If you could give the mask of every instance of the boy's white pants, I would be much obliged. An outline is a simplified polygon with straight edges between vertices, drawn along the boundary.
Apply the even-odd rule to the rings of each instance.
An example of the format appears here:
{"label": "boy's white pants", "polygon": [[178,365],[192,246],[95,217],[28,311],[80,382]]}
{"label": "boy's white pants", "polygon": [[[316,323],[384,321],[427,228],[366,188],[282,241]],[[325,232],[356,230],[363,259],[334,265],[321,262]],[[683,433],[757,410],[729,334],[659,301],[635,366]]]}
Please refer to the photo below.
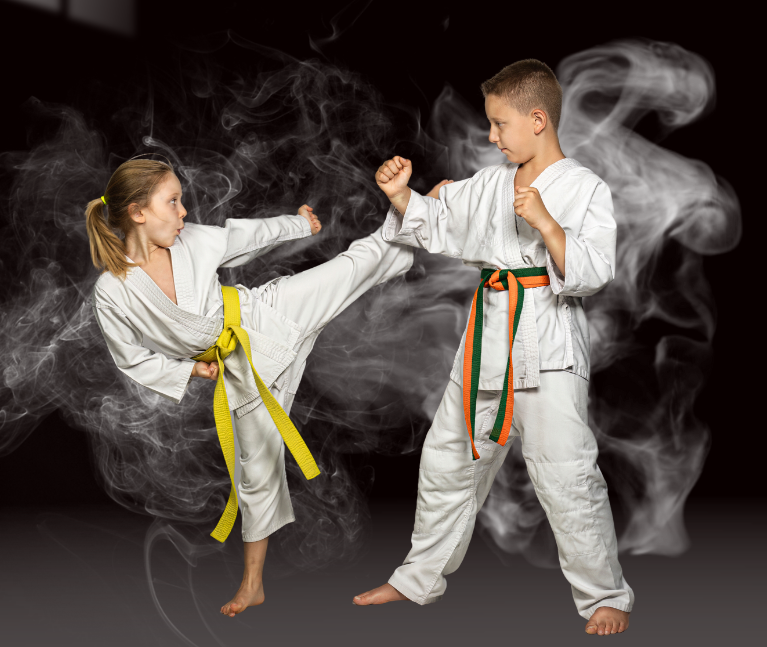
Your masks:
{"label": "boy's white pants", "polygon": [[617,555],[617,544],[605,481],[596,463],[598,451],[594,436],[587,424],[588,381],[566,371],[541,371],[539,388],[515,390],[512,434],[503,448],[489,439],[500,399],[501,391],[478,391],[474,441],[481,458],[473,461],[464,415],[462,389],[456,382],[450,381],[424,443],[420,464],[417,507],[411,549],[404,562],[390,578],[389,583],[408,598],[420,604],[432,603],[441,598],[446,588],[445,576],[457,570],[466,554],[477,515],[516,435],[521,437],[523,455],[533,485],[555,535],[561,568],[571,587],[578,613],[588,619],[600,605],[630,612],[633,604],[633,592],[624,579]]}
{"label": "boy's white pants", "polygon": [[[305,361],[323,327],[368,290],[378,284],[404,273],[411,267],[413,259],[412,247],[384,242],[380,229],[369,236],[353,242],[348,250],[333,259],[307,271],[269,283],[253,290],[262,304],[272,308],[300,327],[302,332],[293,350],[297,353],[296,359],[277,380],[270,390],[285,411],[289,413],[305,367]],[[295,519],[287,485],[284,461],[285,445],[267,410],[259,400],[256,407],[241,417],[232,416],[236,432],[235,436],[238,460],[235,464],[235,481],[238,485],[239,508],[242,516],[243,541],[250,542],[261,540]]]}

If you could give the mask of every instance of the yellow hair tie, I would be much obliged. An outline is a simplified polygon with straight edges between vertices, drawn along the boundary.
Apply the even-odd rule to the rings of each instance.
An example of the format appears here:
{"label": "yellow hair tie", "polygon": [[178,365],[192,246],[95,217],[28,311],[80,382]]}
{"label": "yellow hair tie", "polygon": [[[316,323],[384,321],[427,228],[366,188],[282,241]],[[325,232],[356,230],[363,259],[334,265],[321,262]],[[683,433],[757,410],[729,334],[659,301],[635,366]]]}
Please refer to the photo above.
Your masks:
{"label": "yellow hair tie", "polygon": [[106,206],[106,201],[104,196],[101,196],[102,203],[103,202]]}

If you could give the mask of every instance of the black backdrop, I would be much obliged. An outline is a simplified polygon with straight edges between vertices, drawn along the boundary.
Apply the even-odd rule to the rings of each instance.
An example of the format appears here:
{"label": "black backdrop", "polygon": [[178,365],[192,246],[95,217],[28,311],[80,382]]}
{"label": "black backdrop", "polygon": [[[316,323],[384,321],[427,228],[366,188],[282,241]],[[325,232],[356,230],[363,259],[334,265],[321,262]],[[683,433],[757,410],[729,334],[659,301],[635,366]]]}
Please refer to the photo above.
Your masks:
{"label": "black backdrop", "polygon": [[[95,125],[111,116],[126,91],[151,75],[160,79],[164,66],[173,66],[183,48],[194,49],[229,30],[253,42],[276,48],[298,58],[319,57],[353,70],[375,85],[388,103],[415,106],[424,116],[447,82],[479,112],[483,106],[478,84],[514,59],[534,57],[545,61],[553,68],[567,55],[619,38],[643,38],[674,42],[705,57],[715,69],[717,88],[716,108],[698,121],[672,133],[661,145],[686,156],[703,160],[733,185],[742,207],[744,236],[737,250],[705,259],[704,266],[719,309],[713,363],[706,385],[695,406],[696,414],[710,426],[713,440],[706,466],[691,496],[764,496],[766,492],[756,451],[765,429],[759,411],[762,362],[759,281],[763,227],[757,205],[761,83],[747,19],[726,13],[711,15],[640,4],[630,9],[594,3],[564,10],[548,5],[481,3],[407,3],[321,2],[310,7],[293,3],[251,3],[223,0],[214,3],[137,1],[133,34],[120,34],[67,19],[64,14],[38,10],[19,2],[1,2],[3,83],[1,151],[26,149],[32,119],[23,104],[29,97],[78,107]],[[69,429],[54,413],[14,452],[0,459],[0,503],[11,505],[23,499],[28,503],[108,501],[92,476],[85,434]],[[415,484],[418,455],[398,458],[369,457],[377,473],[371,496],[415,493],[402,482]],[[242,63],[234,53],[218,52],[219,61],[234,68]],[[35,476],[44,470],[57,481],[56,491]],[[653,123],[639,124],[652,136]],[[44,127],[36,123],[36,138]],[[408,470],[414,478],[401,478]]]}

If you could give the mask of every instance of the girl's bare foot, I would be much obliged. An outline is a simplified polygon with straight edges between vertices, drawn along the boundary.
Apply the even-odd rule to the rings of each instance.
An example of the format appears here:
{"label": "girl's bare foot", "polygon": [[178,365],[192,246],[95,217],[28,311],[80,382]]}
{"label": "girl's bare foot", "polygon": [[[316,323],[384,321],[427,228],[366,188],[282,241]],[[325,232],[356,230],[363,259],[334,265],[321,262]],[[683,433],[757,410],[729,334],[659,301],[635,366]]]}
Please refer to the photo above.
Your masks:
{"label": "girl's bare foot", "polygon": [[265,597],[262,580],[260,580],[256,583],[249,583],[243,582],[232,600],[223,606],[220,611],[223,614],[232,617],[240,613],[248,607],[263,604]]}
{"label": "girl's bare foot", "polygon": [[586,624],[586,633],[590,634],[607,635],[624,632],[629,627],[629,613],[605,606],[597,609]]}
{"label": "girl's bare foot", "polygon": [[393,601],[407,600],[409,599],[391,585],[387,583],[377,588],[357,596],[353,600],[354,604],[363,606],[368,605],[382,604]]}

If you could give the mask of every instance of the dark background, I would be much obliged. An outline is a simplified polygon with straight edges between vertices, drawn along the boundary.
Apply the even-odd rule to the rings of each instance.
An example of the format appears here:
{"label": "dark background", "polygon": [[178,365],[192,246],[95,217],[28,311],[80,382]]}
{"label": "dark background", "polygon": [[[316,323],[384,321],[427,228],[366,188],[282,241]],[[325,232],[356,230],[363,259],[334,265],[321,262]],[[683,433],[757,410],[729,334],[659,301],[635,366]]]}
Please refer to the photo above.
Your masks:
{"label": "dark background", "polygon": [[[692,546],[678,558],[623,554],[620,559],[638,601],[624,645],[755,644],[763,587],[754,574],[763,570],[765,473],[760,453],[765,426],[760,412],[763,362],[761,276],[763,217],[760,204],[762,60],[756,56],[755,17],[721,3],[715,12],[682,10],[669,3],[575,3],[568,5],[498,2],[284,2],[116,0],[122,6],[134,5],[133,21],[83,20],[99,0],[35,0],[59,6],[56,12],[32,8],[22,0],[0,0],[2,83],[0,151],[25,150],[56,126],[34,118],[25,103],[30,97],[76,107],[100,130],[137,88],[166,79],[171,88],[181,57],[225,41],[227,31],[302,59],[316,57],[354,71],[375,85],[389,105],[414,107],[425,118],[447,82],[481,114],[484,103],[478,85],[515,59],[535,57],[555,68],[566,56],[616,39],[639,38],[673,42],[704,57],[716,71],[717,105],[699,120],[664,138],[662,146],[707,164],[734,187],[742,207],[743,239],[733,252],[704,259],[704,269],[718,306],[718,320],[709,375],[695,406],[695,414],[710,427],[712,442],[702,475],[692,492],[684,515]],[[351,596],[382,583],[407,551],[415,499],[419,455],[353,457],[374,468],[375,478],[369,493],[372,520],[362,556],[346,567],[282,577],[271,549],[265,577],[271,603],[228,621],[217,610],[234,593],[242,568],[242,543],[229,540],[223,550],[188,566],[168,541],[149,546],[154,570],[147,575],[146,547],[158,522],[123,510],[105,494],[95,477],[86,433],[68,427],[54,412],[14,452],[0,458],[0,642],[12,645],[83,645],[296,644],[309,638],[316,645],[465,645],[480,640],[497,643],[570,645],[583,635],[583,619],[575,615],[569,589],[558,570],[533,567],[520,556],[493,554],[492,542],[475,539],[461,569],[450,577],[450,593],[438,606],[390,605],[374,610],[348,607]],[[209,54],[228,69],[243,69],[251,63],[241,50],[226,45]],[[666,332],[663,325],[649,321],[636,334],[647,344]],[[657,142],[661,130],[651,116],[637,130]],[[3,283],[15,280],[0,268]]]}
{"label": "dark background", "polygon": [[[756,140],[761,129],[754,100],[758,84],[745,20],[728,12],[711,15],[644,3],[631,11],[593,3],[588,10],[518,6],[507,9],[493,3],[476,8],[465,3],[408,3],[406,10],[384,2],[326,2],[310,5],[250,3],[222,0],[212,3],[136,2],[134,20],[122,33],[67,18],[66,11],[52,12],[31,8],[20,2],[0,2],[0,19],[5,27],[1,44],[4,69],[0,150],[23,150],[46,130],[23,104],[31,97],[77,107],[97,127],[114,113],[127,93],[150,77],[171,79],[180,55],[224,41],[228,29],[253,42],[281,50],[299,59],[318,57],[361,74],[381,91],[387,104],[415,106],[425,118],[447,82],[481,113],[484,104],[478,85],[512,60],[537,57],[555,69],[561,59],[571,54],[619,38],[642,38],[674,42],[705,57],[716,71],[717,104],[703,118],[668,135],[661,145],[685,156],[703,160],[732,185],[741,202],[744,235],[738,248],[726,254],[705,258],[704,267],[718,306],[718,324],[713,342],[714,357],[707,383],[696,403],[695,414],[711,427],[712,443],[703,473],[690,496],[763,496],[767,493],[756,451],[765,429],[756,414],[763,377],[757,369],[762,357],[759,317],[758,270],[762,229],[756,189],[760,167]],[[13,454],[0,458],[0,501],[9,506],[17,502],[23,488],[26,501],[65,502],[109,501],[91,475],[86,438],[52,414]],[[370,496],[414,495],[417,455],[397,458],[370,457],[376,476]],[[248,65],[248,58],[230,44],[210,55],[233,69]],[[26,476],[40,469],[59,476],[55,493]],[[650,118],[640,123],[637,130],[657,141],[660,130]],[[663,330],[651,322],[638,334],[649,339]]]}

